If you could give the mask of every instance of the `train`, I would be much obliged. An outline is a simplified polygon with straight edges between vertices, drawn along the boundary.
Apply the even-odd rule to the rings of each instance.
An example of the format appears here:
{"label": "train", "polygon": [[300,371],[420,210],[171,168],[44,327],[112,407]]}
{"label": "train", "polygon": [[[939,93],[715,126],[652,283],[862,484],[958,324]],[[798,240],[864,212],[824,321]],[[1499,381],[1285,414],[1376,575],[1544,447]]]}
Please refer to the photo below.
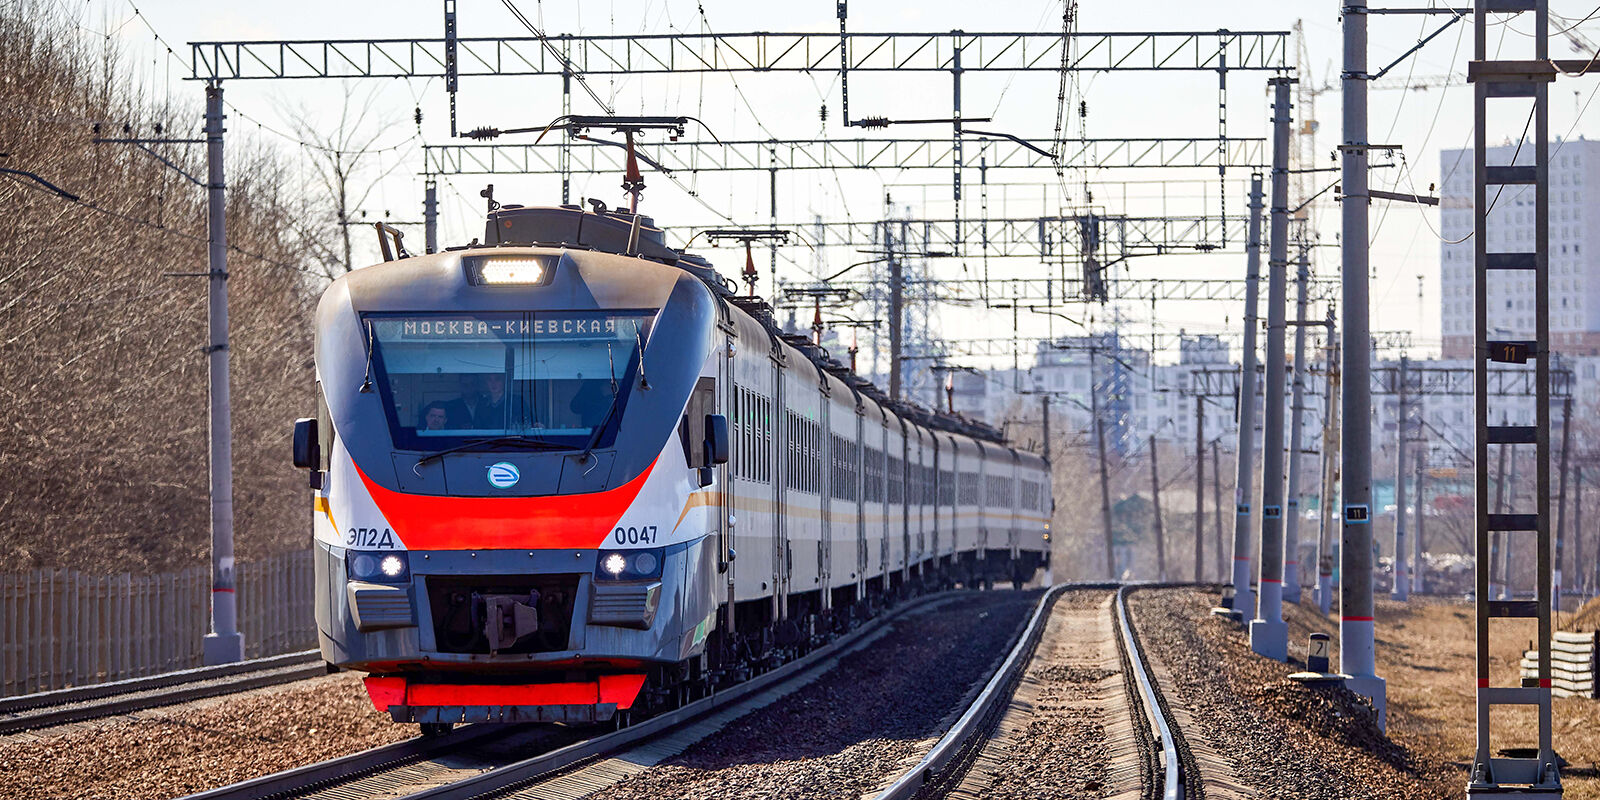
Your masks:
{"label": "train", "polygon": [[686,701],[795,657],[908,594],[933,588],[1031,582],[1049,566],[1052,489],[1047,460],[1011,446],[991,427],[889,398],[805,336],[784,334],[764,301],[740,294],[701,257],[671,248],[651,217],[594,206],[492,207],[482,240],[430,254],[385,253],[386,261],[341,275],[322,294],[314,316],[315,416],[294,421],[292,461],[309,475],[315,560],[315,613],[320,651],[330,667],[361,671],[373,707],[432,735],[464,722],[620,723]]}

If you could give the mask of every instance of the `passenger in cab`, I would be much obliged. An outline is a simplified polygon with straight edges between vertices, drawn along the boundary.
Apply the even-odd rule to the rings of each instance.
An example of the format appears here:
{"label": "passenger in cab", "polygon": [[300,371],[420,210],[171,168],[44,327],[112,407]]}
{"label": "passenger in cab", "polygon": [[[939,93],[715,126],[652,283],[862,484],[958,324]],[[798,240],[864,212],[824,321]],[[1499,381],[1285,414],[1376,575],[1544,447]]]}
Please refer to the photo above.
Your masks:
{"label": "passenger in cab", "polygon": [[424,408],[419,421],[419,433],[444,430],[449,426],[449,413],[447,404],[441,401],[435,401],[430,403]]}
{"label": "passenger in cab", "polygon": [[473,409],[478,403],[482,395],[480,384],[475,375],[469,373],[457,375],[461,396],[443,403],[447,414],[447,429],[473,429]]}
{"label": "passenger in cab", "polygon": [[508,427],[510,417],[520,417],[520,410],[507,400],[505,375],[498,373],[489,373],[484,376],[484,392],[472,410],[473,427],[477,429],[504,429]]}

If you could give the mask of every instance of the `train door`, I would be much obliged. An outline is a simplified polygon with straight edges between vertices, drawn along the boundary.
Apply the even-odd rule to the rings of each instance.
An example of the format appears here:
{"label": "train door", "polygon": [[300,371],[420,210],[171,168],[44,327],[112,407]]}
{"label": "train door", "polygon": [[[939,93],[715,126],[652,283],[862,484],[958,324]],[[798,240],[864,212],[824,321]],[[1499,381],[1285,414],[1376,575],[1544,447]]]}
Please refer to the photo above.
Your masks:
{"label": "train door", "polygon": [[882,424],[874,433],[883,454],[883,472],[878,477],[883,486],[879,505],[883,510],[883,521],[878,529],[878,568],[883,571],[883,589],[887,590],[890,585],[890,573],[893,563],[890,559],[890,543],[893,539],[894,529],[894,503],[891,499],[891,467],[894,462],[889,460],[894,449],[890,445],[890,420],[894,417],[884,411]]}
{"label": "train door", "polygon": [[926,552],[934,563],[939,563],[939,478],[945,477],[939,470],[939,455],[939,435],[931,432],[927,435],[933,442],[933,466],[928,467],[928,496],[925,500],[928,504],[928,530],[931,547]]}
{"label": "train door", "polygon": [[773,391],[769,416],[772,433],[772,446],[769,454],[773,476],[771,500],[774,511],[773,540],[774,563],[773,568],[773,585],[774,619],[785,619],[788,615],[789,577],[792,573],[792,553],[789,546],[785,497],[789,466],[786,456],[790,445],[787,418],[785,372],[780,356],[774,356],[771,361]]}
{"label": "train door", "polygon": [[1015,564],[1020,558],[1020,531],[1021,525],[1019,517],[1020,491],[1020,483],[1023,472],[1020,455],[1013,449],[1011,453],[1012,459],[1012,476],[1008,483],[1008,506],[1007,513],[1010,523],[1008,531],[1008,545],[1010,553],[1010,557],[1014,564],[1013,569],[1016,569]]}
{"label": "train door", "polygon": [[[736,553],[733,546],[734,527],[737,523],[733,463],[731,462],[715,466],[720,504],[720,515],[716,527],[719,532],[720,549],[719,562],[727,572],[724,576],[719,576],[724,582],[725,599],[730,615],[736,601],[734,557]],[[730,422],[730,432],[743,422],[737,418],[742,411],[735,402],[732,359],[737,350],[736,340],[731,328],[725,337],[725,344],[715,359],[717,386],[716,397],[717,413],[724,415]]]}
{"label": "train door", "polygon": [[833,522],[832,517],[833,497],[834,447],[831,423],[832,403],[826,376],[818,376],[822,385],[819,391],[819,420],[816,432],[815,451],[818,459],[815,467],[820,513],[820,527],[818,547],[818,566],[821,608],[827,610],[832,608],[831,575],[831,559]]}
{"label": "train door", "polygon": [[856,553],[857,599],[865,597],[868,560],[865,510],[866,494],[866,468],[865,461],[866,453],[864,408],[858,395],[855,404],[853,445],[851,455],[855,463],[852,478],[856,485]]}
{"label": "train door", "polygon": [[978,564],[980,569],[989,554],[989,447],[982,445],[978,445],[978,548]]}
{"label": "train door", "polygon": [[913,464],[920,462],[920,453],[915,441],[916,429],[906,424],[903,418],[897,421],[901,430],[900,453],[900,480],[902,488],[899,507],[902,562],[901,568],[903,581],[909,581],[913,556],[911,531],[913,524],[913,507],[916,502],[914,480],[916,468]]}

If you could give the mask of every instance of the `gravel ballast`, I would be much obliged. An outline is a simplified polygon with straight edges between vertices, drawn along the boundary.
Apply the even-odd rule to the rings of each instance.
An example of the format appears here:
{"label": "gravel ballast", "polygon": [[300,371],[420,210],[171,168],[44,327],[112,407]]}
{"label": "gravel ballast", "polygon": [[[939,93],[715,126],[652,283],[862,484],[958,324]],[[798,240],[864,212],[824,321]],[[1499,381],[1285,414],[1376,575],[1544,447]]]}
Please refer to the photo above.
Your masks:
{"label": "gravel ballast", "polygon": [[[1140,788],[1138,753],[1132,742],[1115,741],[1107,729],[1128,730],[1131,724],[1111,614],[1112,591],[1079,590],[1066,592],[1056,601],[1039,644],[998,726],[952,797],[968,800],[1029,800],[1048,797],[1093,799]],[[1122,767],[1113,767],[1121,755]]]}
{"label": "gravel ballast", "polygon": [[68,797],[89,800],[164,800],[359,751],[414,736],[416,727],[397,725],[371,707],[357,675],[347,673],[85,723],[0,738],[0,794],[13,800],[42,800]]}
{"label": "gravel ballast", "polygon": [[1174,680],[1160,688],[1174,704],[1184,704],[1197,728],[1185,732],[1192,740],[1199,737],[1229,761],[1237,778],[1264,796],[1336,800],[1347,798],[1456,798],[1462,794],[1461,777],[1447,766],[1396,743],[1381,732],[1368,702],[1342,688],[1309,689],[1285,677],[1302,667],[1273,661],[1250,652],[1247,634],[1239,626],[1209,614],[1214,597],[1192,589],[1157,589],[1134,592],[1129,602],[1141,642],[1151,658],[1160,658]]}
{"label": "gravel ballast", "polygon": [[656,767],[633,776],[595,796],[612,800],[655,798],[857,798],[876,789],[918,760],[950,723],[965,697],[990,675],[1039,598],[1038,592],[975,592],[930,614],[916,614],[895,622],[889,633],[865,650],[845,656],[836,668],[796,693],[745,716]]}

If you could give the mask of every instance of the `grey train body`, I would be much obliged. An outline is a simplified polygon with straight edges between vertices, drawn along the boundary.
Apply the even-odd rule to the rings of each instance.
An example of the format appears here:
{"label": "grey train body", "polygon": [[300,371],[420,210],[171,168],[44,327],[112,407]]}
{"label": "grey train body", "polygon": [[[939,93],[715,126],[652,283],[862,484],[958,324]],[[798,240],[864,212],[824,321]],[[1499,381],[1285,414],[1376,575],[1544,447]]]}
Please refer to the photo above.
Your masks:
{"label": "grey train body", "polygon": [[[316,616],[322,653],[331,664],[422,684],[598,685],[599,701],[589,704],[467,701],[441,711],[406,694],[388,708],[397,720],[444,722],[466,719],[600,719],[632,702],[607,698],[608,675],[647,675],[649,694],[719,682],[799,651],[898,593],[942,585],[1028,581],[1049,562],[1050,476],[1042,458],[1007,447],[994,430],[889,399],[800,337],[782,335],[761,302],[733,295],[703,261],[665,248],[659,231],[641,219],[636,256],[625,255],[633,221],[626,214],[507,207],[488,219],[491,244],[395,260],[344,275],[325,292],[316,315],[317,417],[307,436],[316,510]],[[482,411],[502,407],[504,424],[483,428]],[[515,280],[490,284],[490,271]]]}

